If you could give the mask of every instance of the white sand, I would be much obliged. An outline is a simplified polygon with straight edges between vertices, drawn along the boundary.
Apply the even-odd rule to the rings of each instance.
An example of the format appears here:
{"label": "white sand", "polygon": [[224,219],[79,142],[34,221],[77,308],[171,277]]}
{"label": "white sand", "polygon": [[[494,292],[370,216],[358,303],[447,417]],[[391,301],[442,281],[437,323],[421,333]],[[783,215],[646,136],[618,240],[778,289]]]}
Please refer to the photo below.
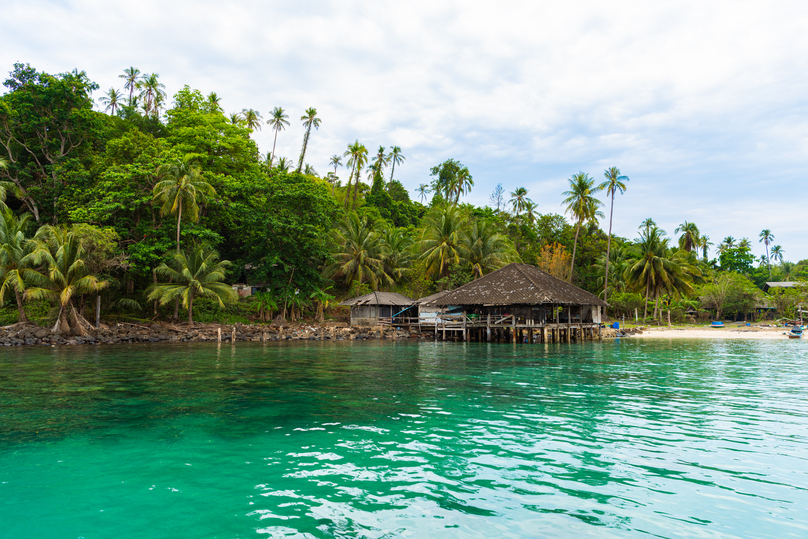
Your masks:
{"label": "white sand", "polygon": [[788,332],[789,328],[763,328],[751,326],[716,328],[702,327],[696,328],[674,328],[670,329],[666,327],[645,329],[641,335],[632,335],[631,338],[682,338],[705,339],[719,338],[726,339],[753,339],[760,340],[771,339],[788,340],[784,333]]}

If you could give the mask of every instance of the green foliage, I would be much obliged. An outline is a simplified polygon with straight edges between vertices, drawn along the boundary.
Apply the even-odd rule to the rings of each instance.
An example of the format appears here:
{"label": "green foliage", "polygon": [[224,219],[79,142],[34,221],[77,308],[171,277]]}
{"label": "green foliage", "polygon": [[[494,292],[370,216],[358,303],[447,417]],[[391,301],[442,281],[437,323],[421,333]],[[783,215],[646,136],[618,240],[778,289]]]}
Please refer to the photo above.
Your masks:
{"label": "green foliage", "polygon": [[729,271],[743,274],[751,272],[755,257],[751,253],[751,249],[746,246],[735,246],[724,249],[719,255],[720,268],[725,271]]}

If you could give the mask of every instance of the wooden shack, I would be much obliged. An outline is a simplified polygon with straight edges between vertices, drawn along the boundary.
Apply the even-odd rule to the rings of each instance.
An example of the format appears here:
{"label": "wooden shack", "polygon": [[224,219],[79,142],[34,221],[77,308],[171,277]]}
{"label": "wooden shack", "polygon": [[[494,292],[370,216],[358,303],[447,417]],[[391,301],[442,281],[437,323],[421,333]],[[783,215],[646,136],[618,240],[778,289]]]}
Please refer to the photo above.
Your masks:
{"label": "wooden shack", "polygon": [[340,305],[351,307],[350,316],[350,325],[355,326],[367,326],[390,325],[397,319],[415,315],[415,308],[412,299],[401,294],[388,292],[372,292],[365,295],[343,301]]}
{"label": "wooden shack", "polygon": [[444,339],[447,334],[467,340],[505,340],[513,342],[533,342],[537,338],[542,342],[554,342],[580,340],[599,336],[602,308],[607,307],[607,303],[589,292],[557,278],[531,265],[514,263],[448,292],[433,301],[434,305],[459,307],[459,315],[434,331],[443,331]]}

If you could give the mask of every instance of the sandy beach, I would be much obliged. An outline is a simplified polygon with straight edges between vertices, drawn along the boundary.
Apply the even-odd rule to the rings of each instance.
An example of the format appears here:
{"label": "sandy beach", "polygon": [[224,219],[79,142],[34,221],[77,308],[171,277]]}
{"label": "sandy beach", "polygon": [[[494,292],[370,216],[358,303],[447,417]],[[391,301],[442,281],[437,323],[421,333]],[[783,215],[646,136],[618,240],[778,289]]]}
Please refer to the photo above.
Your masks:
{"label": "sandy beach", "polygon": [[770,328],[750,326],[718,328],[702,327],[689,328],[669,328],[665,327],[644,329],[642,334],[630,336],[634,338],[664,338],[727,339],[756,339],[760,340],[771,339],[788,340],[784,334],[789,328]]}

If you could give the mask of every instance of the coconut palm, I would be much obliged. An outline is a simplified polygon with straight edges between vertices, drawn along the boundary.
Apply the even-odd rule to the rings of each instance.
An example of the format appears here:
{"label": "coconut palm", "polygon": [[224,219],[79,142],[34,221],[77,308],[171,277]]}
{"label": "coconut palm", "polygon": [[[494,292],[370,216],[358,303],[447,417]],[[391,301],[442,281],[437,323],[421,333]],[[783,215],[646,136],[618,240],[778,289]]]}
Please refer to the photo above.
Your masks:
{"label": "coconut palm", "polygon": [[668,256],[668,239],[663,237],[665,232],[656,227],[651,227],[642,231],[639,239],[627,248],[628,261],[623,277],[637,289],[645,288],[645,299],[644,318],[646,318],[649,297],[653,294],[657,298],[664,292],[679,294],[691,293],[693,278],[700,275],[700,271],[688,261],[685,251],[677,251],[672,257]]}
{"label": "coconut palm", "polygon": [[288,117],[283,108],[279,107],[275,107],[271,113],[271,118],[267,121],[267,125],[271,125],[275,133],[273,144],[272,155],[270,162],[270,169],[274,160],[275,148],[277,140],[278,132],[290,124],[287,119]]}
{"label": "coconut palm", "polygon": [[538,205],[531,200],[527,198],[524,205],[524,212],[525,210],[524,218],[528,224],[533,225],[535,222],[538,214],[537,211]]}
{"label": "coconut palm", "polygon": [[129,99],[129,105],[130,107],[134,105],[134,92],[138,87],[138,83],[141,77],[141,73],[140,70],[133,67],[124,70],[124,73],[118,77],[125,80],[124,90],[129,90],[130,94]]}
{"label": "coconut palm", "polygon": [[330,305],[334,304],[335,296],[328,294],[328,291],[334,287],[329,285],[325,288],[316,288],[308,297],[316,303],[316,312],[315,317],[317,322],[322,323],[324,320],[324,312]]}
{"label": "coconut palm", "polygon": [[150,74],[144,74],[140,81],[138,86],[141,91],[140,96],[144,101],[144,110],[147,115],[151,114],[155,116],[159,116],[159,107],[166,96],[165,90],[165,85],[159,82],[159,74],[154,73]]}
{"label": "coconut palm", "polygon": [[22,296],[27,300],[46,300],[55,303],[59,309],[55,324],[52,329],[53,332],[77,332],[84,335],[90,325],[81,315],[74,302],[75,297],[83,294],[98,293],[110,284],[89,273],[84,257],[86,253],[78,236],[70,230],[46,226],[39,229],[35,237],[35,247],[23,260],[27,266],[43,269],[25,271],[24,281],[29,284]]}
{"label": "coconut palm", "polygon": [[310,164],[306,164],[304,168],[304,174],[312,176],[318,176],[317,172]]}
{"label": "coconut palm", "polygon": [[701,235],[699,239],[699,246],[702,250],[702,255],[705,262],[708,258],[708,252],[710,247],[715,245],[708,240],[710,240],[709,236]]}
{"label": "coconut palm", "polygon": [[454,175],[448,189],[449,199],[454,194],[454,203],[457,204],[461,195],[464,195],[469,193],[474,184],[473,179],[467,167],[464,166],[459,169],[456,175]]}
{"label": "coconut palm", "polygon": [[418,197],[422,200],[422,203],[426,203],[428,196],[431,191],[428,184],[420,184],[416,191],[418,193]]}
{"label": "coconut palm", "polygon": [[384,146],[380,146],[377,152],[372,161],[375,166],[374,173],[377,169],[379,173],[383,176],[383,171],[384,167],[388,165],[390,161],[390,157],[385,153],[386,150]]}
{"label": "coconut palm", "polygon": [[404,271],[411,266],[412,258],[412,239],[403,229],[397,228],[388,228],[381,233],[380,237],[382,248],[382,263],[384,273],[390,277],[392,281],[399,282],[403,279]]}
{"label": "coconut palm", "polygon": [[361,283],[367,282],[373,290],[377,290],[381,285],[392,285],[394,281],[384,272],[383,259],[384,255],[382,242],[379,235],[367,219],[359,217],[352,211],[337,225],[332,234],[332,252],[335,262],[326,268],[324,273],[327,278],[340,278],[348,285],[357,280]]}
{"label": "coconut palm", "polygon": [[776,245],[771,248],[770,255],[772,259],[777,260],[781,263],[783,262],[783,256],[785,252],[780,245]]}
{"label": "coconut palm", "polygon": [[769,246],[772,242],[775,237],[770,229],[764,229],[759,236],[759,242],[763,242],[766,249],[766,257],[768,269],[769,276],[771,279],[771,270],[769,250]]}
{"label": "coconut palm", "polygon": [[160,166],[157,171],[159,180],[153,188],[153,200],[161,204],[160,212],[162,216],[171,215],[177,215],[176,249],[180,253],[180,238],[181,222],[183,218],[195,223],[199,218],[199,204],[205,202],[206,198],[215,195],[215,189],[203,179],[201,170],[193,161],[190,156],[182,160],[178,159]]}
{"label": "coconut palm", "polygon": [[745,237],[740,240],[738,244],[738,248],[742,249],[751,250],[751,243],[749,239]]}
{"label": "coconut palm", "polygon": [[518,187],[514,192],[510,193],[511,197],[509,201],[513,208],[514,213],[518,217],[521,212],[525,209],[527,201],[531,199],[527,199],[528,190],[523,187]]}
{"label": "coconut palm", "polygon": [[31,252],[31,243],[25,234],[31,215],[26,213],[18,219],[9,209],[4,209],[0,215],[0,283],[0,305],[5,301],[5,294],[13,289],[18,309],[18,322],[28,322],[23,302],[23,295],[26,285],[26,274],[33,270],[28,266],[26,257]]}
{"label": "coconut palm", "polygon": [[337,170],[339,166],[342,166],[342,157],[336,154],[332,155],[329,162],[329,166],[334,166],[334,174],[336,177]]}
{"label": "coconut palm", "polygon": [[675,234],[682,233],[678,241],[680,249],[684,249],[685,251],[690,252],[700,244],[700,232],[695,223],[685,221],[677,227],[674,231]]}
{"label": "coconut palm", "polygon": [[571,176],[569,180],[570,189],[562,194],[566,196],[562,204],[566,205],[565,211],[570,214],[577,223],[576,232],[568,282],[572,280],[578,238],[581,226],[586,221],[596,223],[598,217],[603,217],[603,214],[598,209],[602,204],[593,194],[595,190],[594,181],[587,173],[580,172]]}
{"label": "coconut palm", "polygon": [[211,111],[222,112],[221,101],[220,97],[214,92],[211,92],[207,98],[207,102],[209,106]]}
{"label": "coconut palm", "polygon": [[604,171],[604,177],[607,179],[598,186],[598,190],[606,190],[607,197],[611,197],[609,230],[607,242],[607,251],[605,259],[604,286],[604,301],[607,301],[610,257],[610,248],[612,231],[614,200],[616,192],[623,194],[627,188],[624,182],[630,181],[627,176],[621,175],[620,170],[616,167],[611,167]]}
{"label": "coconut palm", "polygon": [[292,164],[291,160],[285,157],[280,157],[276,168],[279,172],[286,173],[291,169]]}
{"label": "coconut palm", "polygon": [[393,179],[394,171],[396,164],[401,164],[406,158],[403,156],[401,148],[397,146],[391,146],[390,149],[391,150],[387,157],[391,165],[391,172],[390,181],[394,180]]}
{"label": "coconut palm", "polygon": [[99,100],[102,104],[106,105],[104,112],[111,111],[111,115],[115,115],[120,105],[119,102],[120,96],[117,90],[111,87],[106,94],[102,96]]}
{"label": "coconut palm", "polygon": [[238,113],[231,113],[228,117],[229,120],[232,125],[243,125],[243,120],[240,114]]}
{"label": "coconut palm", "polygon": [[726,236],[718,248],[719,253],[722,253],[728,249],[734,248],[736,240],[731,236]]}
{"label": "coconut palm", "polygon": [[302,121],[302,125],[306,128],[306,133],[305,133],[300,157],[297,172],[300,173],[303,166],[311,129],[312,127],[318,129],[322,119],[317,118],[317,112],[315,108],[308,108],[300,119]]}
{"label": "coconut palm", "polygon": [[348,146],[348,150],[343,155],[348,158],[347,165],[351,167],[351,172],[345,197],[345,202],[344,206],[346,211],[348,208],[348,202],[351,189],[351,180],[355,177],[352,207],[355,205],[358,192],[358,187],[359,179],[362,167],[367,163],[367,151],[366,147],[357,141]]}
{"label": "coconut palm", "polygon": [[261,130],[261,125],[262,117],[259,111],[252,109],[244,108],[241,113],[241,118],[245,126],[252,132],[256,130],[256,129]]}
{"label": "coconut palm", "polygon": [[460,252],[461,234],[466,224],[466,218],[455,205],[445,205],[430,212],[425,218],[421,236],[418,245],[418,250],[422,253],[420,257],[425,263],[427,274],[431,276],[436,276],[440,278],[448,276],[449,268],[452,264],[458,264],[461,259]]}
{"label": "coconut palm", "polygon": [[217,252],[204,245],[197,245],[188,253],[178,252],[171,257],[168,264],[164,263],[155,269],[156,274],[167,279],[169,283],[158,283],[150,287],[148,297],[149,301],[158,301],[162,306],[181,299],[183,308],[188,309],[188,323],[193,325],[193,306],[195,298],[202,297],[214,300],[223,308],[226,302],[236,301],[236,295],[231,286],[223,283],[229,262],[220,260]]}
{"label": "coconut palm", "polygon": [[505,235],[499,232],[492,222],[481,219],[474,222],[460,233],[459,249],[462,260],[469,264],[475,279],[500,268],[509,263],[521,261],[511,240]]}
{"label": "coconut palm", "polygon": [[649,217],[644,220],[640,225],[640,229],[643,229],[648,230],[653,227],[656,227],[657,225],[653,219]]}
{"label": "coconut palm", "polygon": [[[7,207],[5,202],[7,198],[8,192],[19,193],[18,187],[12,182],[6,181],[0,181],[0,212],[5,211]],[[7,170],[9,165],[8,160],[0,156],[0,170]]]}

